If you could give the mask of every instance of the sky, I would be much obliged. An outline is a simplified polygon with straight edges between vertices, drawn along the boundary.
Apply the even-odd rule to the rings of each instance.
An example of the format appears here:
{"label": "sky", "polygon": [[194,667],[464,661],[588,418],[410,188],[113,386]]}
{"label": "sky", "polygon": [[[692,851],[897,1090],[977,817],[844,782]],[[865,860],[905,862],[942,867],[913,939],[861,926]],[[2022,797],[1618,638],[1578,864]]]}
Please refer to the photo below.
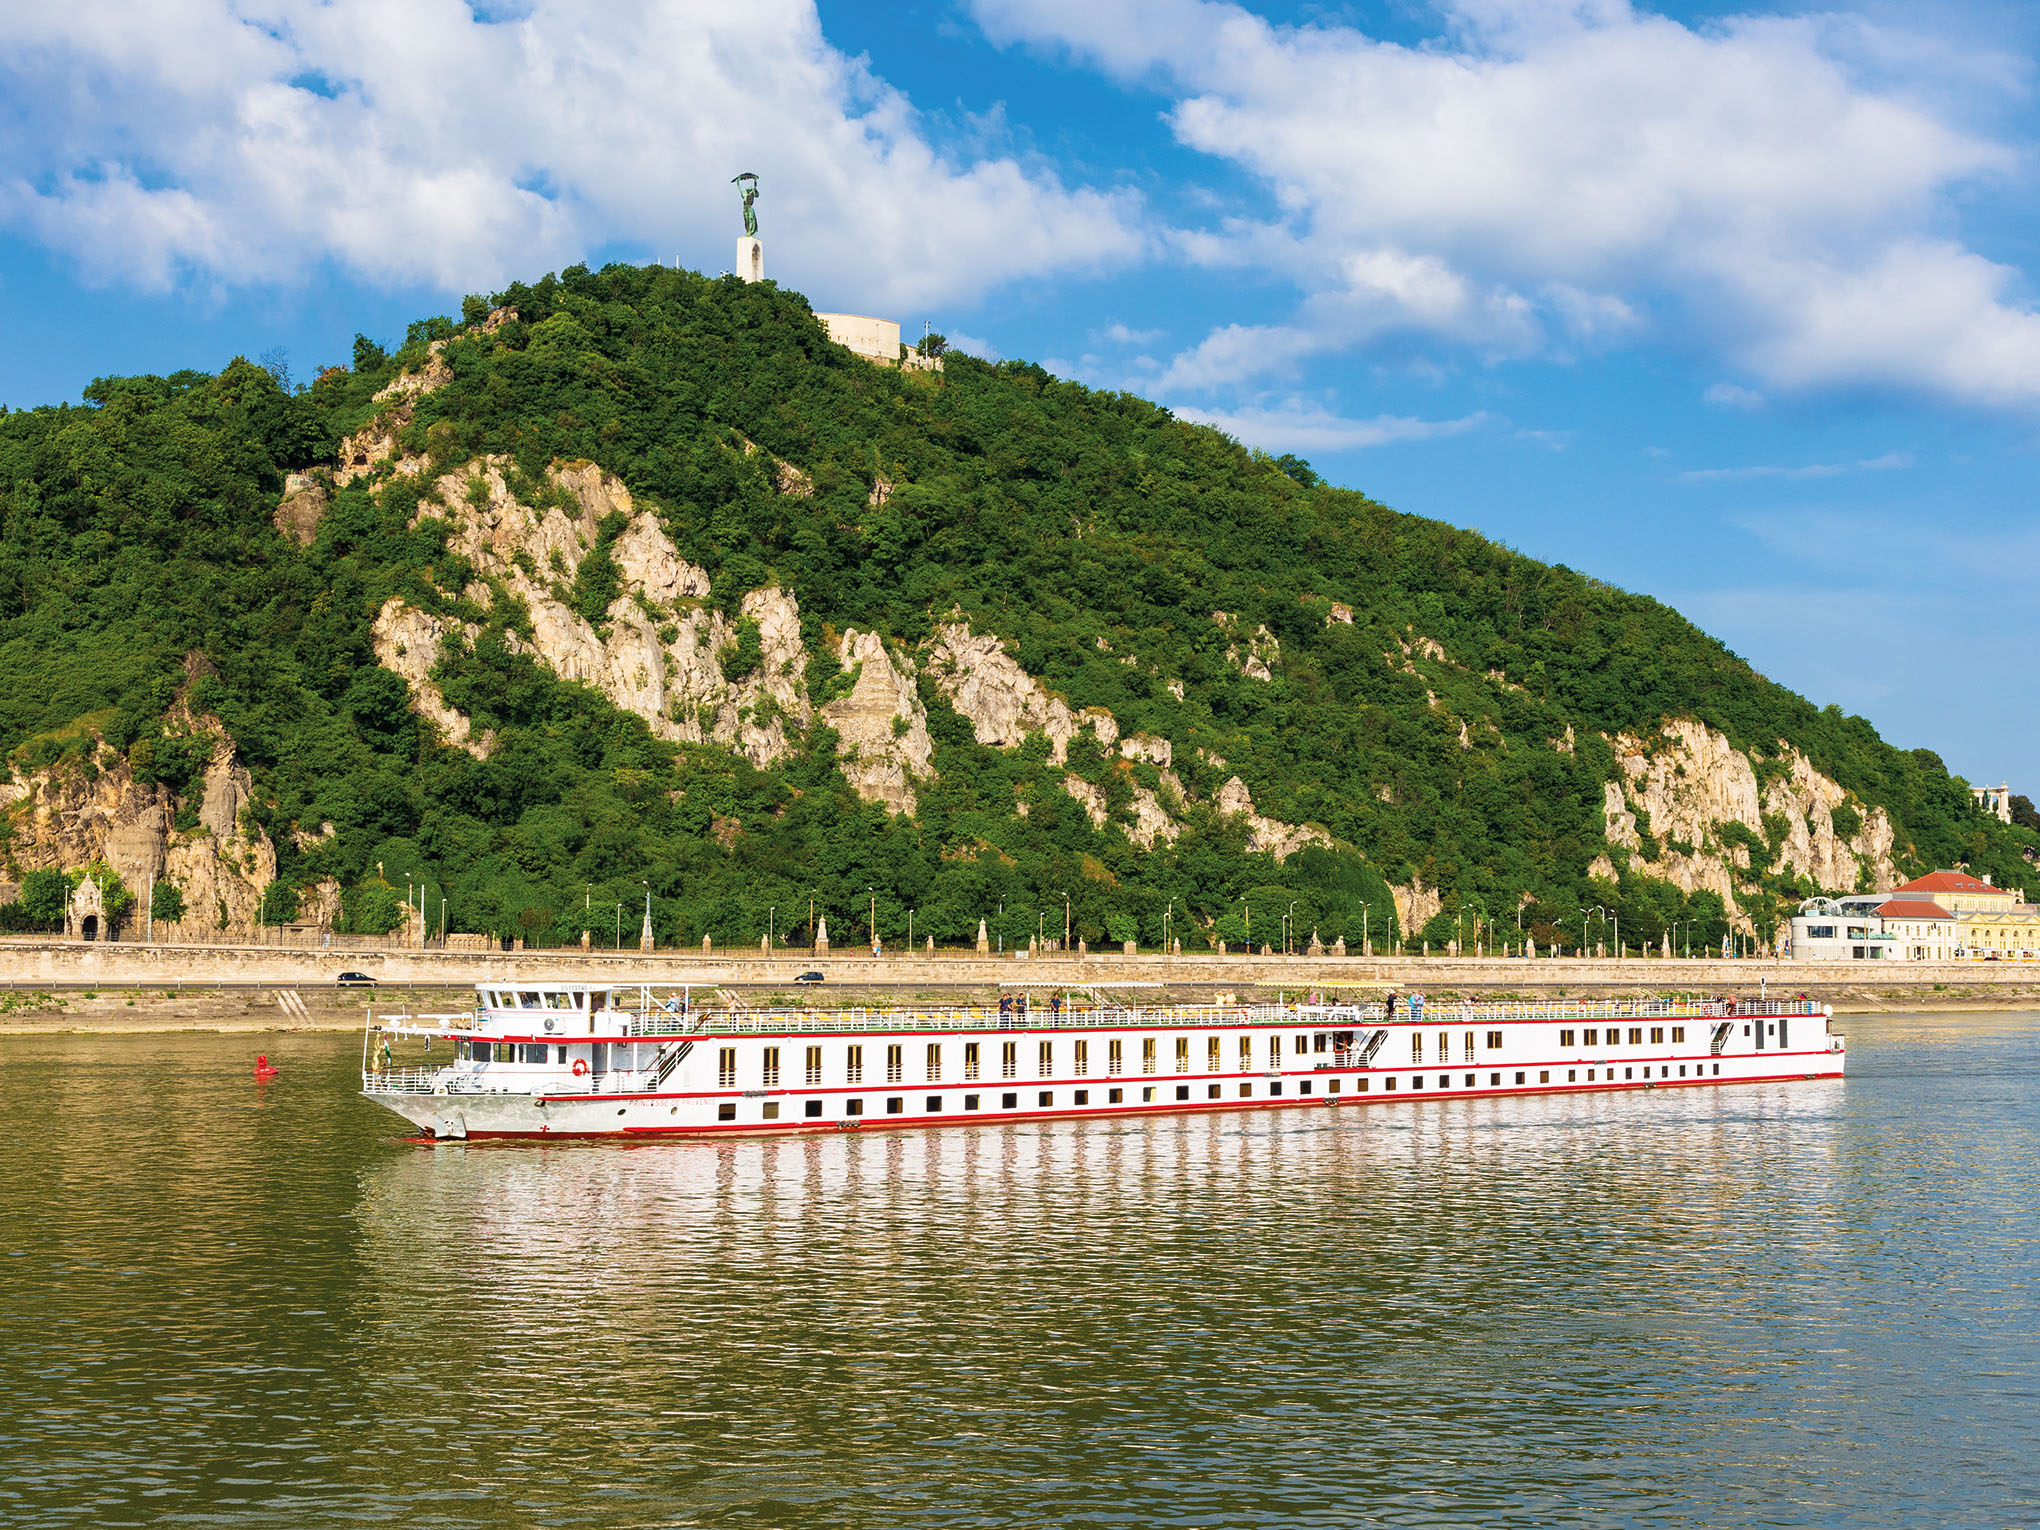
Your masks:
{"label": "sky", "polygon": [[1781,684],[1870,719],[1892,743],[1936,749],[1959,775],[2040,795],[2040,724],[2031,669],[2040,645],[2040,516],[2031,489],[2040,424],[2040,226],[2035,191],[2040,7],[1976,0],[1803,9],[1563,0],[1236,4],[1215,0],[75,0],[0,0],[0,403],[16,408],[77,399],[90,379],[283,353],[299,378],[460,299],[577,262],[664,260],[714,273],[730,268],[741,221],[731,175],[756,171],[767,273],[825,309],[882,314],[991,358],[1026,358],[1089,385],[1134,391],[1409,512],[1447,520],[1675,606]]}

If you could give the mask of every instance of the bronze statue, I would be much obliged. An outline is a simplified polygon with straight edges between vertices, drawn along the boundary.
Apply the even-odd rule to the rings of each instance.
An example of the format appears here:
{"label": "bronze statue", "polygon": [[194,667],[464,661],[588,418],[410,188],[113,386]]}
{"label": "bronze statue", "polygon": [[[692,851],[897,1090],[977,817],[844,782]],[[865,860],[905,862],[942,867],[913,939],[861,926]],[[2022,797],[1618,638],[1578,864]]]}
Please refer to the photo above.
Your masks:
{"label": "bronze statue", "polygon": [[746,236],[757,237],[758,228],[754,205],[758,195],[757,176],[754,172],[744,172],[732,178],[732,184],[740,185]]}

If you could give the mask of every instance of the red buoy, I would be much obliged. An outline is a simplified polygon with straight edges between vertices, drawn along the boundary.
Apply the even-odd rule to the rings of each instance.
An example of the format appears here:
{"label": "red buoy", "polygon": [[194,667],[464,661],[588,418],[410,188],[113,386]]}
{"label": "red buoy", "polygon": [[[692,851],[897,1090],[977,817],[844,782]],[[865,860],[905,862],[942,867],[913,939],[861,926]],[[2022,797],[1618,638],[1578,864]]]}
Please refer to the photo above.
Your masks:
{"label": "red buoy", "polygon": [[264,1081],[278,1076],[279,1070],[269,1062],[265,1054],[259,1054],[253,1072],[257,1080]]}

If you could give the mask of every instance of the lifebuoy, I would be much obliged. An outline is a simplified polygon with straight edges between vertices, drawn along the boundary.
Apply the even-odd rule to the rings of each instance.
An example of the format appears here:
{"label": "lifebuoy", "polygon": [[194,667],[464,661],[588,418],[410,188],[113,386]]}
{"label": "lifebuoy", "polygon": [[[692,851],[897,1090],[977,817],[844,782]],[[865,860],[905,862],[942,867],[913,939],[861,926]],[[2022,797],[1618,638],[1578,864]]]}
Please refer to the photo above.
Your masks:
{"label": "lifebuoy", "polygon": [[588,1063],[582,1059],[576,1059],[572,1065],[572,1074],[576,1077],[585,1076],[588,1071]]}

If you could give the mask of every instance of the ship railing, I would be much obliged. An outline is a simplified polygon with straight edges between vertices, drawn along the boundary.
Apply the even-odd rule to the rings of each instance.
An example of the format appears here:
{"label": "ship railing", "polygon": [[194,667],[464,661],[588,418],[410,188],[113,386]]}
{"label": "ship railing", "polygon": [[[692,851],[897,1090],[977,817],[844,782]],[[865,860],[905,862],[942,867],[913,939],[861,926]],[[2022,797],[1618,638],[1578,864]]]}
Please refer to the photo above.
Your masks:
{"label": "ship railing", "polygon": [[439,1068],[395,1068],[366,1071],[363,1076],[363,1091],[374,1094],[434,1094],[439,1086],[443,1070]]}

